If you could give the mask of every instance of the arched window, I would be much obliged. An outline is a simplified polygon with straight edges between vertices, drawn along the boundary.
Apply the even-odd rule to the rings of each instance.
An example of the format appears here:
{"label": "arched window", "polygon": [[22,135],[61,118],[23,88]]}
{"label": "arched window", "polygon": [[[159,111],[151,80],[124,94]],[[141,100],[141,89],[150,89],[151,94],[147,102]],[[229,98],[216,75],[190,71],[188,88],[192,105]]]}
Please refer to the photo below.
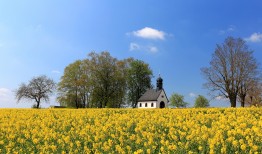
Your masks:
{"label": "arched window", "polygon": [[143,104],[139,103],[139,107],[142,107],[142,105]]}
{"label": "arched window", "polygon": [[147,107],[147,103],[145,103],[145,107]]}
{"label": "arched window", "polygon": [[154,103],[151,103],[151,107],[154,107]]}

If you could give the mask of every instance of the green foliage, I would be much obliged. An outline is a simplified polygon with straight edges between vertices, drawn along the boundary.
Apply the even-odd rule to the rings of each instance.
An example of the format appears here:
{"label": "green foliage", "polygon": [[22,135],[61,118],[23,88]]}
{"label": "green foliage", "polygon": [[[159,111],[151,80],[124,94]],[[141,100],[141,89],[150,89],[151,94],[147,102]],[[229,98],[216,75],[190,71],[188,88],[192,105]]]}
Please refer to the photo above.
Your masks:
{"label": "green foliage", "polygon": [[98,107],[100,108],[109,107],[113,107],[115,108],[120,107],[125,103],[126,83],[126,66],[125,61],[121,61],[111,56],[109,52],[101,52],[100,54],[93,52],[89,54],[90,68],[91,83],[92,87],[91,96],[90,95],[91,99],[92,106]]}
{"label": "green foliage", "polygon": [[195,102],[194,107],[199,108],[209,107],[209,102],[204,96],[200,95],[195,99]]}
{"label": "green foliage", "polygon": [[173,93],[170,98],[170,102],[171,104],[170,105],[174,107],[185,107],[189,104],[188,103],[184,101],[184,96],[177,93]]}
{"label": "green foliage", "polygon": [[137,105],[137,102],[140,97],[145,93],[147,89],[152,88],[151,81],[152,75],[152,71],[149,66],[149,65],[144,62],[140,60],[138,60],[128,59],[129,63],[129,67],[127,70],[127,77],[128,94],[127,96],[130,104],[134,109]]}
{"label": "green foliage", "polygon": [[61,80],[58,84],[58,97],[57,99],[59,103],[60,101],[60,105],[62,105],[70,107],[77,107],[75,108],[82,107],[86,107],[87,103],[88,93],[90,88],[89,83],[90,83],[89,79],[89,75],[88,62],[89,61],[83,60],[84,61],[78,60],[73,63],[68,65],[64,70],[64,74],[61,78]]}
{"label": "green foliage", "polygon": [[78,60],[71,64],[66,67],[64,71],[64,75],[62,76],[58,86],[59,95],[57,99],[61,105],[69,107],[96,107],[103,108],[105,107],[118,108],[124,105],[126,101],[127,81],[126,82],[127,74],[128,60],[119,60],[111,56],[109,52],[105,52],[97,53],[93,52],[89,54],[87,59],[82,60]]}

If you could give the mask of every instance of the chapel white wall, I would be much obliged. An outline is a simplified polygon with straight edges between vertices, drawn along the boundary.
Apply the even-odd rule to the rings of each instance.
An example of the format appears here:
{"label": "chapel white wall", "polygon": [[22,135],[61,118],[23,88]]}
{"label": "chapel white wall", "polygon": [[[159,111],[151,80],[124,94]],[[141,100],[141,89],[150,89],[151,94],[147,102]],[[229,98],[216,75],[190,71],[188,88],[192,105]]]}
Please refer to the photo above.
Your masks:
{"label": "chapel white wall", "polygon": [[[137,106],[139,107],[137,108],[155,108],[157,107],[157,102],[155,101],[147,101],[147,102],[138,102]],[[154,107],[151,107],[151,103],[155,104],[152,106]],[[145,107],[145,104],[147,103],[147,107]],[[140,103],[142,104],[141,107],[140,107]]]}

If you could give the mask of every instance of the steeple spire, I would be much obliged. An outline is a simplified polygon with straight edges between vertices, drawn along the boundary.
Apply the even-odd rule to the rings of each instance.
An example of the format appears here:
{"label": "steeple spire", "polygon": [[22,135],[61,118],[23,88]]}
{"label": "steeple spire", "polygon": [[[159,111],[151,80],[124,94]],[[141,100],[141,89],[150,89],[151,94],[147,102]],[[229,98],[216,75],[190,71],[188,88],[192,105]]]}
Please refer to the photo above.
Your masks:
{"label": "steeple spire", "polygon": [[157,90],[162,90],[163,88],[163,80],[160,75],[159,73],[159,76],[157,80]]}

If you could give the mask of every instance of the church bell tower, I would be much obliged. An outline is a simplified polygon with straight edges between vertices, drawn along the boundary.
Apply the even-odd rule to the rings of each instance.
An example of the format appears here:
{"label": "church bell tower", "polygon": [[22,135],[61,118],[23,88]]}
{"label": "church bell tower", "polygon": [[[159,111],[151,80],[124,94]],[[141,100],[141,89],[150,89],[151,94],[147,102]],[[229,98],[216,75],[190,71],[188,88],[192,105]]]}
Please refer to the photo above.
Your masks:
{"label": "church bell tower", "polygon": [[160,74],[157,80],[157,90],[162,90],[163,88],[163,80],[160,76]]}

